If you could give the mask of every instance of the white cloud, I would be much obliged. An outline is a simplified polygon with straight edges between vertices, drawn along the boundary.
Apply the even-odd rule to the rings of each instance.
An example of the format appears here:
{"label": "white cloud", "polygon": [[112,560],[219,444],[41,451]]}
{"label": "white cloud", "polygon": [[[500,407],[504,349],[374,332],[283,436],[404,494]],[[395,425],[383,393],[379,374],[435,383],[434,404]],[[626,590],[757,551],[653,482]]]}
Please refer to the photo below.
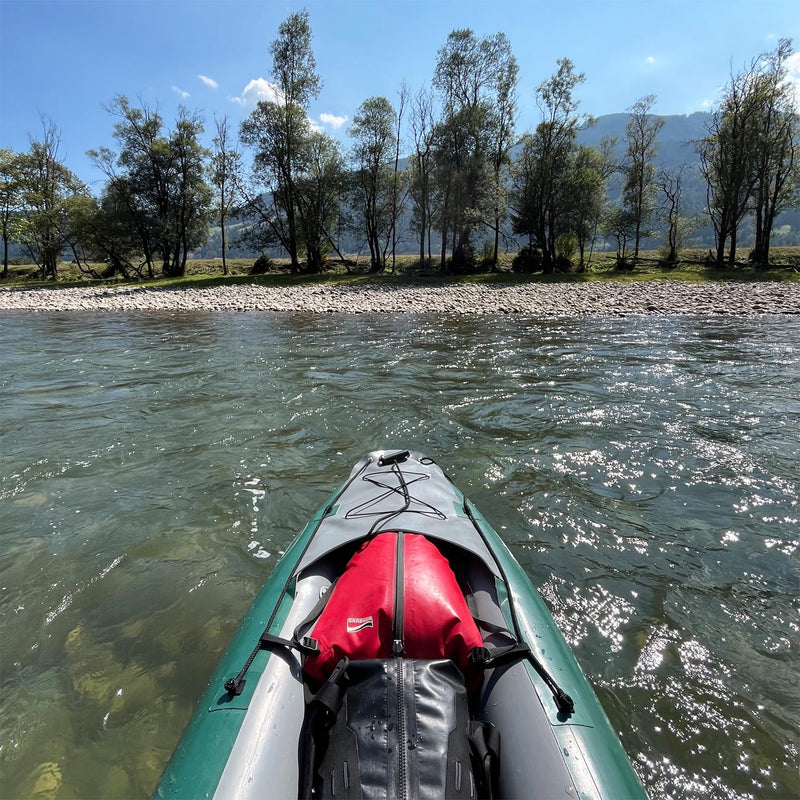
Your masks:
{"label": "white cloud", "polygon": [[200,74],[196,76],[207,86],[213,89],[217,89],[219,85],[215,80],[207,76]]}
{"label": "white cloud", "polygon": [[245,87],[241,95],[236,97],[230,97],[231,101],[245,107],[251,107],[256,105],[260,101],[265,101],[281,103],[283,102],[280,90],[277,85],[260,77],[250,81]]}
{"label": "white cloud", "polygon": [[184,100],[190,97],[190,93],[181,89],[177,86],[173,84],[172,90],[180,96]]}
{"label": "white cloud", "polygon": [[337,130],[343,126],[348,120],[348,115],[339,116],[323,112],[319,117],[320,121],[325,125]]}
{"label": "white cloud", "polygon": [[646,58],[646,62],[649,64],[653,64],[657,61],[656,60],[653,56],[649,56]]}

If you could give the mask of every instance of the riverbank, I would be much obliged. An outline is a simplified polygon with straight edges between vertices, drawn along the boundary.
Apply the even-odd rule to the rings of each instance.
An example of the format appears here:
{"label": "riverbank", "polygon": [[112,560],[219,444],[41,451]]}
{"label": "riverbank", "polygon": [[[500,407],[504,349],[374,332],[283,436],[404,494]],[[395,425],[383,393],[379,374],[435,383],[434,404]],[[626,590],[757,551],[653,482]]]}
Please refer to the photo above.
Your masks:
{"label": "riverbank", "polygon": [[800,314],[800,284],[766,281],[755,283],[722,282],[692,283],[669,280],[653,280],[645,282],[531,283],[510,285],[464,284],[440,286],[406,286],[375,284],[332,286],[315,285],[274,287],[244,284],[212,287],[158,288],[143,286],[9,289],[0,291],[0,311],[61,312],[83,311],[132,312],[263,311],[321,313],[424,313],[491,314],[514,313],[550,316],[585,314]]}

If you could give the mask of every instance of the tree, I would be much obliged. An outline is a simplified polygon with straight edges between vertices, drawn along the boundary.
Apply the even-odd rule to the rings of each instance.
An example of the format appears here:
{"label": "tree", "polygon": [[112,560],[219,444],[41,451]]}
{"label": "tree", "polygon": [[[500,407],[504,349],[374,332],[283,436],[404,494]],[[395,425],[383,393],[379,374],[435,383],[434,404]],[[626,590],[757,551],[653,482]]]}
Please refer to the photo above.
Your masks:
{"label": "tree", "polygon": [[445,263],[448,236],[452,237],[451,249],[453,267],[458,270],[469,267],[473,260],[472,233],[480,226],[500,229],[495,223],[502,215],[499,173],[510,145],[514,113],[514,90],[517,70],[507,37],[502,32],[479,40],[469,28],[452,31],[446,43],[439,51],[433,84],[442,95],[444,117],[436,128],[435,143],[436,179],[440,196],[437,225],[442,235],[442,267]]}
{"label": "tree", "polygon": [[509,152],[515,141],[515,128],[517,109],[517,99],[516,92],[518,77],[518,65],[507,42],[503,40],[498,43],[498,70],[496,80],[496,93],[491,131],[492,135],[492,152],[494,208],[493,224],[494,238],[492,263],[493,269],[497,266],[499,255],[499,242],[501,225],[506,215],[505,169],[510,165]]}
{"label": "tree", "polygon": [[70,245],[76,260],[85,272],[93,272],[86,264],[89,260],[107,262],[108,266],[104,274],[107,278],[119,273],[126,280],[141,279],[146,261],[142,262],[143,257],[141,236],[137,227],[140,221],[131,210],[127,189],[122,181],[107,182],[99,201],[87,197],[88,202],[72,204],[69,210],[73,235]]}
{"label": "tree", "polygon": [[576,138],[580,125],[591,120],[577,116],[578,103],[573,97],[574,89],[586,79],[583,73],[576,73],[572,62],[568,58],[558,59],[558,71],[537,87],[537,102],[542,112],[542,119],[533,134],[527,134],[522,137],[521,155],[513,174],[513,199],[514,211],[512,218],[515,232],[528,237],[530,246],[538,248],[541,252],[543,271],[552,273],[558,263],[556,244],[559,237],[571,232],[576,198],[572,195],[571,182],[574,176],[574,165],[577,149]]}
{"label": "tree", "polygon": [[372,97],[362,103],[353,119],[349,134],[353,140],[353,160],[355,164],[355,180],[357,188],[357,201],[360,208],[370,252],[370,272],[378,272],[384,268],[386,251],[393,226],[396,201],[395,177],[389,166],[391,157],[395,154],[397,141],[395,130],[397,115],[388,100],[383,97]]}
{"label": "tree", "polygon": [[603,139],[600,150],[586,146],[578,147],[571,162],[571,168],[566,178],[567,187],[566,192],[572,199],[572,204],[569,214],[569,227],[575,238],[579,255],[579,270],[583,271],[586,266],[586,249],[589,244],[593,245],[597,229],[604,212],[606,196],[606,182],[616,167],[611,155],[615,139]]}
{"label": "tree", "polygon": [[684,246],[685,241],[697,228],[697,218],[688,218],[682,214],[683,206],[683,192],[687,165],[683,164],[673,170],[663,168],[658,172],[657,183],[661,191],[662,199],[659,210],[666,227],[667,245],[665,260],[668,265],[675,266],[677,262],[679,249]]}
{"label": "tree", "polygon": [[207,152],[198,141],[203,128],[200,118],[181,107],[173,131],[165,131],[161,116],[144,104],[137,108],[124,96],[117,95],[107,110],[119,120],[115,125],[114,136],[121,146],[118,156],[106,148],[89,151],[88,155],[106,175],[115,199],[123,201],[127,218],[137,232],[149,274],[153,275],[153,259],[156,253],[161,257],[163,275],[176,276],[184,274],[189,251],[204,244],[207,239],[211,193],[205,180]]}
{"label": "tree", "polygon": [[637,100],[628,110],[630,117],[626,129],[625,183],[623,189],[623,203],[634,223],[634,247],[633,258],[634,264],[638,258],[642,229],[649,221],[655,211],[655,196],[656,192],[654,159],[657,152],[657,136],[664,124],[664,119],[650,114],[656,99],[652,94]]}
{"label": "tree", "polygon": [[420,267],[426,263],[426,243],[427,245],[427,258],[431,259],[431,244],[430,240],[434,205],[433,173],[434,165],[434,156],[433,152],[435,128],[433,110],[433,99],[431,93],[423,89],[419,91],[412,104],[411,123],[414,145],[414,151],[409,162],[409,192],[413,206],[413,225],[419,234],[419,245]]}
{"label": "tree", "polygon": [[272,196],[267,200],[262,199],[263,192],[250,192],[248,207],[263,229],[287,251],[293,271],[299,271],[300,227],[304,222],[298,220],[297,178],[303,162],[307,158],[312,136],[306,113],[310,100],[318,96],[321,84],[311,46],[311,33],[308,11],[292,13],[280,26],[278,38],[271,44],[270,51],[273,57],[273,71],[277,88],[276,101],[260,101],[249,117],[242,123],[240,135],[243,142],[255,150],[254,174],[262,181],[265,192]]}
{"label": "tree", "polygon": [[787,82],[788,62],[793,53],[791,40],[781,39],[776,49],[760,58],[756,67],[757,73],[752,89],[758,107],[755,160],[756,183],[753,201],[756,225],[755,244],[751,258],[756,264],[769,264],[770,238],[776,217],[783,210],[798,199],[797,192],[800,182],[800,158],[797,151],[800,146],[800,118],[797,113],[791,85]]}
{"label": "tree", "polygon": [[241,155],[231,140],[228,115],[220,119],[215,119],[216,135],[213,140],[214,148],[211,159],[211,179],[216,191],[216,204],[221,232],[221,239],[223,274],[227,275],[226,244],[226,224],[229,214],[235,207],[236,188],[240,182],[241,164]]}
{"label": "tree", "polygon": [[[343,161],[337,145],[329,136],[313,131],[303,110],[297,106],[281,106],[275,103],[262,102],[242,124],[241,139],[255,150],[253,166],[254,185],[241,187],[251,226],[246,237],[251,245],[263,248],[279,245],[291,256],[293,251],[292,271],[299,269],[299,256],[304,253],[308,270],[317,273],[323,266],[322,248],[325,241],[333,247],[332,231],[337,227],[338,219],[332,209],[339,209],[339,196],[343,191]],[[293,152],[291,190],[286,179],[286,152],[290,147]],[[283,136],[287,129],[293,136],[290,144]],[[286,117],[295,117],[294,121],[286,126]]]}
{"label": "tree", "polygon": [[700,168],[707,185],[708,213],[714,229],[716,241],[716,263],[721,266],[724,262],[726,245],[730,240],[729,257],[731,266],[735,263],[738,229],[749,208],[757,178],[754,167],[754,155],[759,138],[758,125],[758,110],[752,90],[754,74],[750,71],[731,76],[720,107],[714,111],[708,127],[708,135],[698,143],[697,148],[700,159]]}
{"label": "tree", "polygon": [[777,214],[795,200],[798,184],[798,160],[796,156],[800,134],[800,121],[794,107],[793,89],[787,80],[789,59],[792,54],[791,40],[781,39],[775,51],[762,54],[752,61],[749,67],[731,77],[719,106],[714,113],[706,136],[697,145],[703,176],[706,180],[708,209],[716,240],[716,262],[721,265],[724,261],[726,247],[729,242],[728,263],[735,265],[739,224],[751,212],[755,214],[756,242],[751,258],[758,263],[768,264],[771,232]]}
{"label": "tree", "polygon": [[605,213],[603,227],[606,236],[613,238],[617,244],[617,267],[625,268],[630,265],[627,255],[627,249],[630,242],[635,236],[636,222],[630,209],[610,206]]}
{"label": "tree", "polygon": [[208,151],[199,144],[198,138],[204,128],[198,116],[190,116],[182,107],[175,127],[168,141],[175,176],[170,187],[170,206],[173,215],[169,223],[169,231],[173,246],[170,275],[184,275],[189,252],[205,243],[208,237],[212,193],[205,180]]}
{"label": "tree", "polygon": [[41,140],[31,140],[29,151],[18,156],[20,215],[15,237],[27,247],[34,261],[41,268],[42,276],[56,279],[58,261],[70,234],[70,220],[68,212],[68,199],[76,195],[87,195],[86,186],[59,160],[60,133],[54,123],[42,117],[43,134]]}
{"label": "tree", "polygon": [[19,157],[10,149],[2,148],[0,152],[0,228],[2,232],[3,248],[3,263],[2,276],[6,277],[8,273],[8,247],[11,240],[14,220],[19,215],[21,196],[21,174]]}
{"label": "tree", "polygon": [[409,98],[409,89],[404,81],[399,92],[399,100],[398,107],[395,117],[396,121],[395,128],[395,146],[392,193],[391,226],[392,273],[394,273],[396,265],[396,255],[398,239],[397,224],[404,210],[408,189],[408,173],[401,174],[399,167],[401,142],[402,121]]}
{"label": "tree", "polygon": [[337,142],[326,134],[314,132],[309,135],[302,168],[296,180],[296,194],[302,246],[305,251],[308,270],[313,273],[322,272],[328,247],[336,247],[333,234],[338,227],[340,199],[344,191],[345,181],[344,161]]}
{"label": "tree", "polygon": [[[141,277],[143,269],[146,265],[148,278],[154,278],[154,257],[157,247],[158,214],[151,198],[140,192],[135,177],[118,169],[118,156],[108,148],[87,151],[87,155],[106,176],[107,181],[102,193],[96,217],[98,225],[94,232],[97,245],[109,260],[111,274],[120,272],[127,277],[131,269]],[[134,260],[143,259],[139,267],[134,266]]]}
{"label": "tree", "polygon": [[307,110],[310,101],[319,95],[322,85],[321,79],[316,70],[316,63],[311,46],[312,35],[308,11],[292,13],[279,25],[278,38],[271,43],[270,52],[273,58],[273,71],[279,89],[281,102],[287,106],[298,106]]}

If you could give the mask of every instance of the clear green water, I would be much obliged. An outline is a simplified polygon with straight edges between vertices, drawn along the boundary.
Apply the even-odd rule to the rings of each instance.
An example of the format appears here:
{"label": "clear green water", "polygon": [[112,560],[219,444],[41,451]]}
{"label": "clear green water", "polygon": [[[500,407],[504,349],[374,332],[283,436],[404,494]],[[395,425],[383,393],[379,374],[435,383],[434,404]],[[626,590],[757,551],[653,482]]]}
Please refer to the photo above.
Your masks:
{"label": "clear green water", "polygon": [[800,326],[790,318],[577,318],[539,322],[530,319],[406,316],[4,314],[0,379],[0,797],[140,798],[150,794],[215,664],[250,601],[291,539],[364,452],[381,447],[412,447],[433,455],[500,532],[549,602],[652,797],[770,798],[798,795],[798,598],[800,586]]}

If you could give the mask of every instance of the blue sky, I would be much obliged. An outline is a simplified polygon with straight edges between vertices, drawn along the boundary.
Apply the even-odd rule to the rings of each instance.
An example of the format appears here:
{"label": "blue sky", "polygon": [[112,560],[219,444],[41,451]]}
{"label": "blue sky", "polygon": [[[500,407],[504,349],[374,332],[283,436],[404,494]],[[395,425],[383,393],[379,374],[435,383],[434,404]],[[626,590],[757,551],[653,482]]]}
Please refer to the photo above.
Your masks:
{"label": "blue sky", "polygon": [[[800,14],[796,0],[567,0],[542,2],[517,0],[329,0],[303,3],[238,0],[0,0],[0,146],[23,150],[41,131],[40,115],[49,116],[62,131],[61,155],[76,174],[100,190],[85,150],[112,144],[113,118],[102,108],[118,93],[149,102],[171,124],[181,103],[205,116],[209,141],[214,117],[226,115],[238,126],[258,97],[268,94],[272,60],[267,51],[283,18],[305,7],[310,14],[315,56],[324,86],[309,114],[315,122],[345,142],[348,124],[363,99],[380,94],[394,102],[403,80],[413,92],[430,83],[438,51],[453,28],[470,27],[479,35],[506,32],[520,66],[520,132],[534,127],[539,118],[534,96],[536,86],[556,69],[556,59],[567,55],[587,77],[579,92],[582,112],[598,115],[623,111],[645,94],[657,94],[656,113],[687,114],[713,105],[733,66],[738,69],[762,51],[774,49],[779,37],[790,37],[800,48]],[[797,77],[800,81],[800,57],[796,57]]]}

